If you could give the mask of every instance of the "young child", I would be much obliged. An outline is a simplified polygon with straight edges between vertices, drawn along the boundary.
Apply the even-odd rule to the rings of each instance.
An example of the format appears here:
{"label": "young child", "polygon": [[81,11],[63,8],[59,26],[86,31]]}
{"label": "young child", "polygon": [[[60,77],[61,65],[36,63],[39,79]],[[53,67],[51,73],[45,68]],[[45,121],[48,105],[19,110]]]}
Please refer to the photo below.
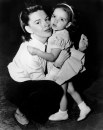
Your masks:
{"label": "young child", "polygon": [[[48,40],[47,53],[41,51],[32,47],[28,46],[28,51],[29,49],[30,54],[35,55],[35,54],[47,60],[47,68],[48,72],[51,76],[52,80],[54,76],[54,78],[56,83],[61,84],[64,91],[64,94],[61,100],[60,104],[60,108],[58,112],[54,114],[49,117],[49,120],[55,120],[53,121],[61,120],[65,120],[68,118],[67,107],[67,100],[66,93],[68,92],[76,102],[77,103],[80,110],[80,114],[78,119],[77,120],[79,121],[84,119],[91,110],[82,99],[78,93],[74,89],[72,82],[68,81],[70,79],[79,73],[85,70],[84,64],[85,60],[85,55],[83,52],[87,47],[88,46],[88,42],[86,36],[82,35],[79,44],[79,48],[77,51],[74,47],[74,45],[72,48],[72,42],[71,44],[69,33],[67,30],[72,24],[74,16],[74,13],[72,8],[68,4],[62,3],[61,4],[57,4],[57,5],[55,8],[51,18],[51,26],[53,30],[53,34],[52,35]],[[56,59],[61,51],[61,50],[66,49],[67,49],[71,55],[65,62],[60,71],[57,73],[54,72],[53,69],[54,66],[53,63]],[[52,72],[51,70],[52,68]]]}

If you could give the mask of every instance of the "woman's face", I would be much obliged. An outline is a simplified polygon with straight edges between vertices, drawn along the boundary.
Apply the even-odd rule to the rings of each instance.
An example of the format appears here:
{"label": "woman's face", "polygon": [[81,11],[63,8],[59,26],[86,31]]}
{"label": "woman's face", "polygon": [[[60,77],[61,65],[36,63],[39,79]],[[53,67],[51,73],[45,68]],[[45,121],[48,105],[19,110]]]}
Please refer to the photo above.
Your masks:
{"label": "woman's face", "polygon": [[62,8],[59,8],[55,9],[51,18],[51,26],[53,30],[57,31],[58,29],[58,31],[66,28],[68,24],[68,15],[66,11],[65,12]]}
{"label": "woman's face", "polygon": [[37,12],[32,13],[29,15],[29,19],[28,26],[31,31],[29,33],[36,35],[38,37],[43,38],[47,38],[51,36],[51,31],[49,18],[46,13],[42,10],[38,10]]}

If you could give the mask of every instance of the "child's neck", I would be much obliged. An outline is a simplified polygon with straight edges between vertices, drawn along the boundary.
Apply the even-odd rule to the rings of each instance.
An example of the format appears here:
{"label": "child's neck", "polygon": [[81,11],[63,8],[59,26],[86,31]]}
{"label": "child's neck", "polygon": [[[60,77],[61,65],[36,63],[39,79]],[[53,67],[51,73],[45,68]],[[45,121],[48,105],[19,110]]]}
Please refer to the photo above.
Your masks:
{"label": "child's neck", "polygon": [[64,30],[64,29],[60,30],[53,30],[53,33],[57,33],[56,32]]}

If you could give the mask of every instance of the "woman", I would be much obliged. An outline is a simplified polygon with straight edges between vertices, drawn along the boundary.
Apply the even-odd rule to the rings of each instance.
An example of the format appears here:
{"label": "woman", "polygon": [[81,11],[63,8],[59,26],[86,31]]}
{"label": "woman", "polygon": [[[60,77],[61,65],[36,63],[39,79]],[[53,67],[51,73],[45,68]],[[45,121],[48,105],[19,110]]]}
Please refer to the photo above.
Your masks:
{"label": "woman", "polygon": [[[10,77],[10,81],[8,84],[9,87],[6,94],[7,99],[9,100],[17,106],[17,111],[16,109],[15,117],[18,122],[23,125],[26,125],[32,120],[40,122],[45,121],[47,120],[49,115],[54,112],[52,107],[52,113],[50,108],[53,106],[55,109],[57,105],[58,107],[63,92],[61,87],[52,81],[49,80],[49,73],[46,77],[45,73],[46,61],[40,57],[36,55],[34,56],[30,55],[30,54],[27,49],[27,46],[30,45],[39,49],[43,51],[45,51],[45,44],[47,43],[47,39],[51,36],[51,32],[49,19],[47,15],[42,6],[38,5],[34,5],[36,6],[31,6],[24,9],[20,14],[20,20],[21,26],[25,33],[25,38],[26,40],[22,43],[21,44],[19,49],[12,61],[12,62],[9,63],[8,68],[9,73]],[[62,51],[60,55],[54,64],[55,71],[58,71],[58,67],[60,68],[64,62],[69,56],[69,55],[66,51]]]}

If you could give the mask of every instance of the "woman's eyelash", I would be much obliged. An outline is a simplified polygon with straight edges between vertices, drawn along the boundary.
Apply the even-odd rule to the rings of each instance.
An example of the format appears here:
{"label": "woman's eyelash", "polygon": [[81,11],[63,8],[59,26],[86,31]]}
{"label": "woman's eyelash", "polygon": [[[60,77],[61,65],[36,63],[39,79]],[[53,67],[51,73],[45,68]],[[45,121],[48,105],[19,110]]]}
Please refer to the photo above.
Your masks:
{"label": "woman's eyelash", "polygon": [[55,18],[55,15],[53,15],[51,16]]}
{"label": "woman's eyelash", "polygon": [[37,21],[39,22],[35,22],[35,24],[39,24],[41,22]]}
{"label": "woman's eyelash", "polygon": [[49,19],[49,18],[50,17],[46,18],[46,21],[50,20]]}

